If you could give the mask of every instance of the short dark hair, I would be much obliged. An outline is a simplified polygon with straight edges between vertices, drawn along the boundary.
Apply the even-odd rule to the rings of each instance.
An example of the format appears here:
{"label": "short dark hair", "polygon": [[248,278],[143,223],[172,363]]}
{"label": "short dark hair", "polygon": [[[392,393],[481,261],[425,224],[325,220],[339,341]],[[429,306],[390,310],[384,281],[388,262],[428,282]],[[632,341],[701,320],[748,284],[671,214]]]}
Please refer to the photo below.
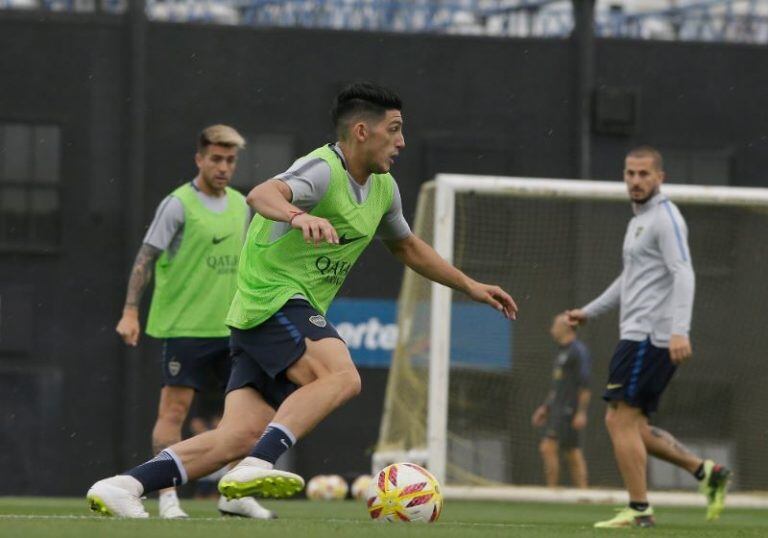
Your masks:
{"label": "short dark hair", "polygon": [[660,152],[655,148],[649,145],[641,145],[631,149],[626,155],[626,157],[633,157],[638,158],[651,157],[657,170],[663,171],[663,158]]}
{"label": "short dark hair", "polygon": [[331,112],[332,120],[338,135],[342,135],[346,126],[352,118],[362,115],[372,118],[379,119],[389,110],[402,110],[402,100],[394,91],[372,82],[363,81],[351,83],[342,89],[336,97]]}

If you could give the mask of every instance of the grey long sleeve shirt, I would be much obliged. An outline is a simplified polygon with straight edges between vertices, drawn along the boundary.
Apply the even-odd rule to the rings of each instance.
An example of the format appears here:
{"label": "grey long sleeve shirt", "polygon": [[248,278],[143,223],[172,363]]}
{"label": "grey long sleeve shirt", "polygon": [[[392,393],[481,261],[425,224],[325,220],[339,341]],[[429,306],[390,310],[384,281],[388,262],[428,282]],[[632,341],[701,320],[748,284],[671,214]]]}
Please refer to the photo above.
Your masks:
{"label": "grey long sleeve shirt", "polygon": [[660,192],[644,204],[633,204],[634,216],[629,222],[623,245],[623,270],[617,279],[598,297],[583,308],[588,318],[594,318],[620,305],[620,339],[642,341],[649,337],[653,346],[668,347],[671,334],[688,336],[691,322],[695,285],[695,278],[688,245],[688,232],[686,224],[676,205]]}

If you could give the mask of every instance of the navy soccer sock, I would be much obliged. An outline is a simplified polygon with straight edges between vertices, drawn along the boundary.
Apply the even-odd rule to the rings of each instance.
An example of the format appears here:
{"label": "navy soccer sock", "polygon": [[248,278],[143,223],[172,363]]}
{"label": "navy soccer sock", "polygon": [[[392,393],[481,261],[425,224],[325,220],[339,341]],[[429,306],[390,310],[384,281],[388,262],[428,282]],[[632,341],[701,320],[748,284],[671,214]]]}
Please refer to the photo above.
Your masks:
{"label": "navy soccer sock", "polygon": [[649,503],[647,502],[640,502],[630,501],[629,503],[629,507],[635,510],[640,511],[644,511],[649,507]]}
{"label": "navy soccer sock", "polygon": [[281,455],[295,444],[296,440],[295,436],[287,427],[277,423],[270,423],[267,427],[254,448],[249,455],[274,464]]}
{"label": "navy soccer sock", "polygon": [[132,476],[141,483],[145,494],[153,491],[165,488],[178,486],[186,483],[187,479],[186,473],[178,457],[171,449],[165,449],[159,453],[156,457],[138,466],[131,469],[124,474]]}

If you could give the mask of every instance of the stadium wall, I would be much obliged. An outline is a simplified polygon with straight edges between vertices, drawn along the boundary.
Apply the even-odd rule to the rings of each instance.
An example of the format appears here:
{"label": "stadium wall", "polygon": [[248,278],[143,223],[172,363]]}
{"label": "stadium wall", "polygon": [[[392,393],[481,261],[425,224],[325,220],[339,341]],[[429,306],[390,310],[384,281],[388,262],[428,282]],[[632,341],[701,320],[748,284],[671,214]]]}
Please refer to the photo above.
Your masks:
{"label": "stadium wall", "polygon": [[[201,127],[214,122],[231,123],[262,146],[238,172],[243,186],[270,177],[286,161],[332,139],[327,112],[334,93],[349,79],[368,78],[388,84],[401,91],[406,104],[406,150],[395,168],[403,196],[406,216],[412,217],[419,185],[438,171],[571,178],[576,171],[574,55],[568,40],[531,40],[220,27],[154,23],[149,25],[146,98],[147,110],[145,198],[143,207],[126,206],[128,78],[126,26],[122,18],[0,12],[0,123],[37,122],[58,124],[62,129],[60,240],[56,248],[0,248],[0,296],[3,302],[0,339],[0,474],[4,477],[0,494],[80,494],[90,482],[149,456],[149,436],[158,395],[158,345],[146,340],[138,355],[126,353],[113,331],[122,304],[129,260],[138,246],[125,244],[123,230],[131,212],[139,212],[148,224],[157,203],[172,187],[194,176],[194,136]],[[765,185],[768,71],[753,68],[768,61],[768,51],[759,47],[598,40],[596,88],[632,95],[636,106],[628,128],[620,105],[617,114],[625,123],[593,135],[593,177],[616,179],[623,151],[634,143],[651,142],[679,156],[689,169],[707,171],[692,155],[715,155],[734,185]],[[365,471],[377,433],[386,374],[383,368],[364,369],[364,396],[335,414],[296,449],[294,463],[303,474]],[[349,297],[396,297],[402,271],[379,244],[361,259],[342,293]],[[593,424],[599,423],[599,406],[593,406]],[[742,420],[734,428],[755,428]]]}

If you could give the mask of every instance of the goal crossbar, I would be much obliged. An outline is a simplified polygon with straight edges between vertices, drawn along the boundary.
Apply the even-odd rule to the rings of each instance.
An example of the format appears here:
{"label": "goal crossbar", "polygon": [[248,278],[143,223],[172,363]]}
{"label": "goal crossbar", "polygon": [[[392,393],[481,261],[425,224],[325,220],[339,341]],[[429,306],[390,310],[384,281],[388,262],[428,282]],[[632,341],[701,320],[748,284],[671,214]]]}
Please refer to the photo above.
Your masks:
{"label": "goal crossbar", "polygon": [[[455,192],[471,192],[486,193],[490,192],[509,193],[516,196],[546,197],[573,199],[617,200],[627,200],[626,184],[619,181],[605,181],[491,176],[479,176],[452,174],[438,174],[435,179],[437,190],[449,190]],[[727,205],[768,205],[768,188],[664,184],[661,190],[676,202]]]}

